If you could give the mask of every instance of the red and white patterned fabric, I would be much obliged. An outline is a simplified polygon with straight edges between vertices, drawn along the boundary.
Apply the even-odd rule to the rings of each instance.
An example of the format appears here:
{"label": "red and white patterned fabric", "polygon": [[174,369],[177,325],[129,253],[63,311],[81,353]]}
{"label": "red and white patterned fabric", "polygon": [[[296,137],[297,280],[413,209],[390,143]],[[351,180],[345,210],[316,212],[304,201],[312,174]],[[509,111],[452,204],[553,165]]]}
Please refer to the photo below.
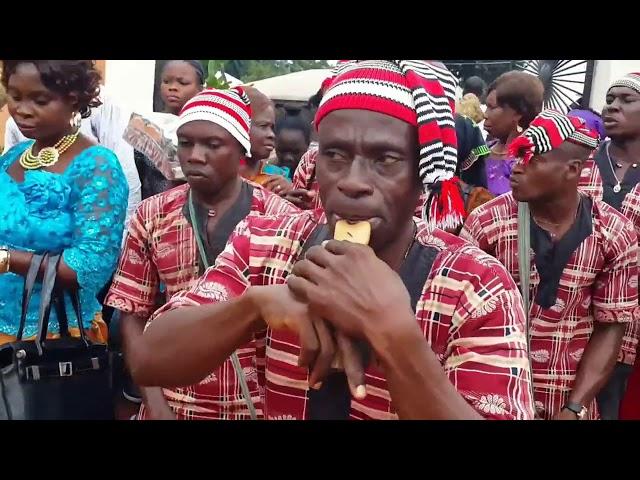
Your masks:
{"label": "red and white patterned fabric", "polygon": [[330,112],[343,109],[367,110],[382,113],[406,122],[417,128],[419,148],[419,176],[426,190],[431,192],[430,200],[422,213],[422,217],[433,226],[448,229],[455,228],[463,222],[465,213],[464,204],[455,175],[457,163],[457,145],[454,119],[456,79],[442,63],[414,60],[366,60],[345,63],[337,68],[337,72],[323,98],[316,114],[315,123],[316,129]]}
{"label": "red and white patterned fabric", "polygon": [[188,101],[180,112],[176,129],[189,122],[199,120],[209,121],[222,127],[230,133],[242,146],[249,158],[251,148],[249,136],[251,117],[250,101],[241,86],[227,90],[205,89]]}
{"label": "red and white patterned fabric", "polygon": [[526,165],[534,155],[540,155],[551,151],[559,146],[566,140],[592,149],[598,147],[599,137],[597,133],[585,126],[584,121],[577,117],[568,116],[554,110],[548,109],[541,112],[531,123],[528,128],[509,145],[509,155],[520,159]]}
{"label": "red and white patterned fabric", "polygon": [[[584,165],[579,185],[579,190],[595,199],[599,200],[603,200],[603,180],[598,166],[594,160],[593,154]],[[640,334],[640,321],[630,322],[625,331],[621,348],[617,361],[631,365],[635,363]],[[620,212],[633,223],[638,236],[640,239],[640,183],[632,187],[630,192],[626,194],[621,207]]]}
{"label": "red and white patterned fabric", "polygon": [[292,177],[292,189],[304,189],[315,193],[312,203],[311,210],[315,210],[322,207],[319,195],[319,186],[315,175],[316,165],[316,160],[318,153],[318,147],[312,147],[303,155]]}
{"label": "red and white patterned fabric", "polygon": [[[638,302],[638,267],[637,236],[631,222],[606,203],[594,200],[592,207],[592,232],[571,255],[561,275],[555,304],[546,310],[533,301],[530,308],[531,342],[531,354],[536,410],[539,416],[548,419],[557,414],[568,399],[582,355],[593,331],[594,322],[612,322],[627,323],[640,317]],[[520,283],[518,264],[518,209],[516,201],[509,192],[481,206],[469,215],[460,235],[500,261],[515,280]],[[531,284],[530,298],[535,299],[541,279],[535,264],[535,253],[531,250]],[[589,407],[589,418],[598,418],[595,399]]]}
{"label": "red and white patterned fabric", "polygon": [[[438,230],[430,230],[423,221],[417,221],[417,241],[438,251],[417,306],[416,321],[455,388],[482,416],[494,419],[532,419],[533,405],[530,395],[530,375],[527,357],[524,314],[520,295],[512,278],[497,261],[461,239]],[[308,211],[297,215],[281,216],[250,216],[238,226],[225,250],[191,289],[177,295],[153,316],[150,322],[167,311],[182,307],[222,302],[243,294],[249,286],[283,284],[301,252],[301,247],[319,222],[324,222],[321,211]],[[255,350],[257,365],[265,364],[264,416],[269,419],[305,419],[307,403],[308,370],[297,366],[300,344],[297,335],[288,332],[268,330],[265,350]],[[384,373],[373,365],[366,370],[367,397],[363,400],[351,399],[351,419],[398,419],[391,399]]]}
{"label": "red and white patterned fabric", "polygon": [[[150,316],[156,308],[161,283],[164,287],[164,297],[168,298],[191,287],[199,276],[199,253],[193,229],[183,213],[183,208],[188,198],[189,186],[186,184],[152,197],[140,203],[129,225],[122,254],[111,287],[105,300],[105,304],[122,311],[146,318]],[[179,419],[229,419],[249,417],[231,362],[227,360],[224,364],[199,384],[185,388],[163,389],[165,397]],[[244,180],[253,186],[252,214],[277,214],[294,213],[299,211],[295,206],[257,185]],[[259,368],[255,363],[255,348],[264,348],[264,338],[257,338],[253,343],[238,350],[238,356],[248,379],[252,394],[259,409],[261,405],[256,376]],[[146,418],[146,411],[143,405],[139,418]],[[215,290],[207,293],[215,296]]]}

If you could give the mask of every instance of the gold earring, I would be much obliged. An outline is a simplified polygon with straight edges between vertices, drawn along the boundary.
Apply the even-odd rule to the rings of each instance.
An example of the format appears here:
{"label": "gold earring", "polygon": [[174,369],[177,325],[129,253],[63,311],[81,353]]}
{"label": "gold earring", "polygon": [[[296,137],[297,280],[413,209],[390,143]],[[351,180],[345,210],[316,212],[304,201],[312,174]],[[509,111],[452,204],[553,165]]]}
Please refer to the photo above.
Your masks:
{"label": "gold earring", "polygon": [[76,131],[80,129],[81,122],[82,118],[80,112],[75,112],[77,113],[74,113],[70,120],[70,126]]}

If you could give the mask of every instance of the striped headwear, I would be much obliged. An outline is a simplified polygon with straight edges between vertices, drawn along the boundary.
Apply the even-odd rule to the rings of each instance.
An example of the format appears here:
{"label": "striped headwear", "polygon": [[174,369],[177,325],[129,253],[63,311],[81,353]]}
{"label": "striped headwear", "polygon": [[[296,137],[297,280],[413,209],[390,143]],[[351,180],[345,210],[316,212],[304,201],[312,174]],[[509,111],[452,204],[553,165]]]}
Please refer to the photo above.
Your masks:
{"label": "striped headwear", "polygon": [[628,74],[621,78],[613,82],[609,89],[616,87],[626,87],[631,89],[640,94],[640,73],[634,72]]}
{"label": "striped headwear", "polygon": [[547,109],[542,111],[531,123],[528,128],[509,145],[509,154],[520,159],[526,165],[534,155],[538,155],[550,152],[561,145],[565,140],[591,149],[597,148],[599,141],[599,136],[597,132],[588,128],[581,118],[566,115],[554,110]]}
{"label": "striped headwear", "polygon": [[242,146],[245,150],[246,156],[250,157],[251,144],[249,136],[251,112],[250,103],[245,91],[239,86],[228,90],[206,89],[202,91],[187,102],[181,111],[176,129],[187,123],[198,120],[208,121],[217,124],[229,132]]}
{"label": "striped headwear", "polygon": [[457,149],[454,117],[457,80],[442,63],[417,60],[366,60],[341,63],[336,68],[336,74],[325,94],[316,114],[315,125],[319,126],[323,118],[332,111],[344,109],[357,109],[374,111],[394,117],[417,127],[419,146],[419,176],[426,191],[431,194],[423,210],[423,218],[432,225],[446,229],[455,228],[463,222],[465,214],[463,202],[455,173],[457,164]]}

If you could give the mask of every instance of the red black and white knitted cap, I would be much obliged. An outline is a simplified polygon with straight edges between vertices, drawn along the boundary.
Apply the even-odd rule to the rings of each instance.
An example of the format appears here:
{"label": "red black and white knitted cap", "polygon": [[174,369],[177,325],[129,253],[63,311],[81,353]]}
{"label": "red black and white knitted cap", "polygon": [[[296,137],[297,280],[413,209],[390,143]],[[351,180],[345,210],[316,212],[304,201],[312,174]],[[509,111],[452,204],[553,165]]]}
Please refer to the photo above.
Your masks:
{"label": "red black and white knitted cap", "polygon": [[324,95],[316,114],[315,125],[319,126],[323,119],[332,111],[346,109],[367,110],[385,114],[406,122],[418,128],[419,152],[419,175],[426,191],[430,192],[430,198],[423,210],[423,218],[431,224],[443,228],[455,228],[463,222],[465,214],[464,205],[455,176],[457,161],[457,146],[454,120],[456,79],[443,64],[418,60],[367,60],[340,63],[336,67],[336,74]]}
{"label": "red black and white knitted cap", "polygon": [[251,111],[249,98],[240,86],[229,90],[205,89],[188,101],[181,110],[176,128],[193,121],[202,120],[214,123],[224,128],[245,148],[246,156],[250,157],[251,144],[249,135],[251,120]]}
{"label": "red black and white knitted cap", "polygon": [[617,80],[613,82],[609,89],[616,87],[626,87],[631,89],[640,94],[640,73],[632,72]]}
{"label": "red black and white knitted cap", "polygon": [[597,148],[599,141],[599,136],[597,132],[588,128],[581,118],[566,115],[554,110],[547,109],[543,111],[534,119],[526,130],[509,145],[509,152],[513,157],[518,158],[526,165],[534,155],[538,155],[550,152],[561,145],[565,140],[591,149]]}

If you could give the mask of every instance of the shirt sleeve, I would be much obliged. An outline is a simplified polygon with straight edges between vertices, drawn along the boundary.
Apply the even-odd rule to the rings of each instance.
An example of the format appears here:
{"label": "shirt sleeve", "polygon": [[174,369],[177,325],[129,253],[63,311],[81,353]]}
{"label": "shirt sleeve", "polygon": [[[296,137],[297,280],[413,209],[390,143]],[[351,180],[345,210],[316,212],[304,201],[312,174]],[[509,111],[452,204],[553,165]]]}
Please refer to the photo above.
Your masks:
{"label": "shirt sleeve", "polygon": [[97,292],[101,290],[110,279],[116,266],[121,246],[127,202],[128,187],[118,160],[112,152],[102,147],[96,146],[91,154],[87,152],[76,160],[71,174],[75,177],[78,191],[78,199],[73,209],[73,229],[71,247],[65,250],[63,256],[65,263],[76,272],[78,282],[81,288]]}
{"label": "shirt sleeve", "polygon": [[479,208],[469,214],[460,232],[459,236],[474,245],[478,247],[485,252],[494,255],[494,248],[482,226],[481,212],[484,210]]}
{"label": "shirt sleeve", "polygon": [[309,189],[311,181],[315,171],[315,163],[318,150],[317,148],[311,148],[303,155],[293,175],[292,182],[292,189]]}
{"label": "shirt sleeve", "polygon": [[592,295],[592,301],[596,321],[608,323],[625,323],[633,321],[639,321],[638,294],[638,269],[637,236],[634,228],[630,221],[617,217],[613,227],[606,234],[606,240],[605,259],[602,271],[597,275]]}
{"label": "shirt sleeve", "polygon": [[224,251],[218,256],[214,265],[207,269],[194,285],[190,289],[177,293],[169,301],[153,314],[148,323],[164,313],[181,307],[205,305],[223,302],[242,295],[250,286],[249,271],[250,247],[250,215],[238,224],[229,239]]}
{"label": "shirt sleeve", "polygon": [[124,312],[146,317],[153,313],[159,288],[159,278],[148,240],[149,236],[143,214],[142,203],[137,209],[129,224],[118,266],[108,294],[105,300],[105,304]]}
{"label": "shirt sleeve", "polygon": [[467,247],[466,251],[475,250],[473,254],[462,254],[445,263],[432,282],[432,288],[447,284],[453,289],[453,283],[458,284],[458,300],[453,309],[451,330],[444,365],[445,372],[459,393],[484,417],[490,419],[532,419],[534,415],[533,402],[531,391],[531,377],[526,336],[526,322],[521,296],[513,280],[503,266],[496,260],[471,247]]}

